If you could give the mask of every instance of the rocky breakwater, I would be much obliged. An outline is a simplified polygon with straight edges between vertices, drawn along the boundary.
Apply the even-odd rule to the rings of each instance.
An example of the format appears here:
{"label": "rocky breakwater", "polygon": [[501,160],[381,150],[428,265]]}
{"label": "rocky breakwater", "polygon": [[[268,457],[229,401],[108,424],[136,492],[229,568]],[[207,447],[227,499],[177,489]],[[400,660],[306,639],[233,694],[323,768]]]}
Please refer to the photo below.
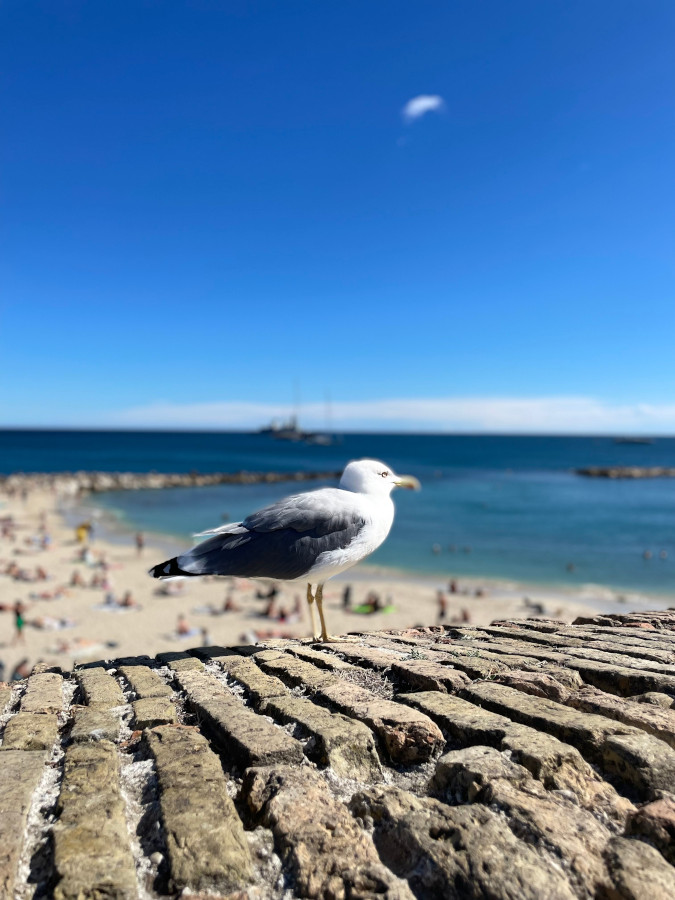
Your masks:
{"label": "rocky breakwater", "polygon": [[153,472],[143,473],[123,472],[79,471],[72,473],[15,473],[8,476],[0,476],[0,490],[11,495],[25,490],[46,489],[60,494],[73,495],[121,490],[162,489],[184,487],[197,487],[224,484],[240,485],[266,483],[321,481],[338,479],[341,473],[334,471],[258,472],[241,471],[237,472],[201,473],[194,471],[187,473],[165,473]]}
{"label": "rocky breakwater", "polygon": [[669,610],[583,620],[571,627],[550,619],[503,621],[484,627],[465,626],[354,634],[321,645],[287,639],[252,646],[212,647],[91,663],[66,672],[41,666],[25,681],[0,688],[0,897],[66,900],[156,900],[214,898],[225,900],[438,900],[673,900],[675,883],[675,612]]}
{"label": "rocky breakwater", "polygon": [[588,477],[616,479],[633,479],[675,477],[675,467],[647,467],[625,466],[612,466],[604,467],[596,466],[578,468],[574,470],[576,474]]}

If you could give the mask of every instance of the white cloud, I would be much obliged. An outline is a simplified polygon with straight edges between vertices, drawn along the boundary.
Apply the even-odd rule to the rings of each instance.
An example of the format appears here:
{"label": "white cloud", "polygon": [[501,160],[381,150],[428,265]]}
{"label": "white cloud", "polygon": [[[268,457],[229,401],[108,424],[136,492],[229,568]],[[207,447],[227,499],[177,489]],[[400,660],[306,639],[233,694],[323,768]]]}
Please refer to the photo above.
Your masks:
{"label": "white cloud", "polygon": [[[675,434],[675,404],[614,404],[588,397],[468,397],[428,399],[389,399],[333,403],[332,424],[335,430],[387,431],[432,431],[569,434]],[[109,426],[247,429],[256,428],[274,418],[284,418],[291,414],[291,407],[260,403],[226,402],[179,404],[162,402],[119,412],[96,423]],[[302,427],[322,429],[326,427],[324,403],[306,403],[300,411]]]}
{"label": "white cloud", "polygon": [[410,99],[403,107],[401,111],[401,115],[406,123],[410,123],[420,118],[429,112],[441,112],[444,108],[444,99],[439,95],[419,95]]}

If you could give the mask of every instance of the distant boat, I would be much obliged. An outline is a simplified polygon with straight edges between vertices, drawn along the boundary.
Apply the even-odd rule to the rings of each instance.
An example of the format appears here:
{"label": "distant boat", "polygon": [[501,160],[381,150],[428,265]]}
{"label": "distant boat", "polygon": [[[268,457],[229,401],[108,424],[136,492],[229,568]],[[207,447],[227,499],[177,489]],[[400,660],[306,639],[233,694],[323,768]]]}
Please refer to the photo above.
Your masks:
{"label": "distant boat", "polygon": [[649,438],[645,437],[618,437],[614,439],[614,444],[622,444],[649,445],[654,444],[654,439]]}

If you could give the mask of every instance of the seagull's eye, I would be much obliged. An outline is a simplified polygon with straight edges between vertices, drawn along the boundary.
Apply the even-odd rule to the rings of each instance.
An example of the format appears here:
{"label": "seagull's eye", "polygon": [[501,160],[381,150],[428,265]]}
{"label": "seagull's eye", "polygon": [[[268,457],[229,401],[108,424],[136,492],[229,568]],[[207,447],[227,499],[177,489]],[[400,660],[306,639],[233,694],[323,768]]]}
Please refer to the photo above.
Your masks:
{"label": "seagull's eye", "polygon": [[382,478],[388,477],[389,473],[388,471],[383,471],[385,472],[380,473]]}

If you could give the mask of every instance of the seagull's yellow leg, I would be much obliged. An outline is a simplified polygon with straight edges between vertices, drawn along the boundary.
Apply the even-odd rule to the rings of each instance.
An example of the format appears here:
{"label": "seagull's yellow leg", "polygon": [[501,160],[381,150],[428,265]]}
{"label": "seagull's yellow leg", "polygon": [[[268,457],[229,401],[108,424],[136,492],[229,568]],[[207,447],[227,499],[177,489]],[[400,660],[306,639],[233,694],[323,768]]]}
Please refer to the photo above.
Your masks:
{"label": "seagull's yellow leg", "polygon": [[323,599],[322,594],[323,588],[323,584],[318,584],[315,597],[321,624],[321,641],[326,642],[330,640],[330,638],[327,632],[322,605]]}
{"label": "seagull's yellow leg", "polygon": [[[307,601],[309,608],[312,632],[312,636],[315,640],[317,636],[316,632],[316,628],[313,603],[314,604],[315,597],[313,596],[310,582],[307,585]],[[318,590],[317,588],[317,597],[320,587],[320,585]]]}

